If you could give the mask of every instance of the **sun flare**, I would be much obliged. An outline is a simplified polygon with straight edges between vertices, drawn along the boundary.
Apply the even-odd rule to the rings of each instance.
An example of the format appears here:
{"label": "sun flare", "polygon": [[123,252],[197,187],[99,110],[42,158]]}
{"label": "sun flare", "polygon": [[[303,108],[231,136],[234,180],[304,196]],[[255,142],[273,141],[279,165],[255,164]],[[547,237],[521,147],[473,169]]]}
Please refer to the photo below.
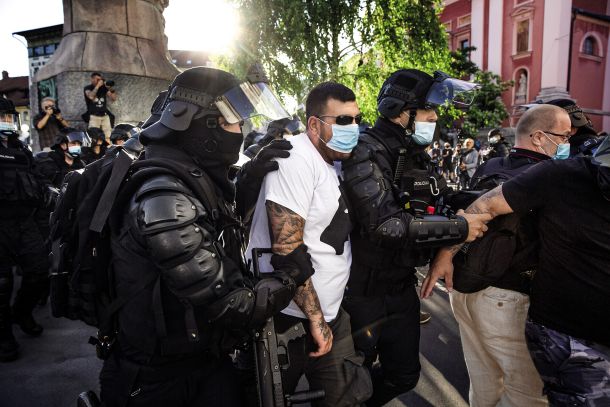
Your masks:
{"label": "sun flare", "polygon": [[172,0],[164,13],[166,24],[165,32],[168,39],[168,45],[169,49],[200,51],[220,55],[228,53],[238,37],[239,25],[239,17],[236,7],[223,0]]}

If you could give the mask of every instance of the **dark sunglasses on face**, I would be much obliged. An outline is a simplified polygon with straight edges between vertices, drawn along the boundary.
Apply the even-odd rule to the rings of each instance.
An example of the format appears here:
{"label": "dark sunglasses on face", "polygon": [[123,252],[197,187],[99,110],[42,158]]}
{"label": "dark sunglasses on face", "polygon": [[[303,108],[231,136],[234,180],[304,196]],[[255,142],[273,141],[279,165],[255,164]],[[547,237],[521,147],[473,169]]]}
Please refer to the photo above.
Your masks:
{"label": "dark sunglasses on face", "polygon": [[360,124],[362,120],[362,116],[363,115],[359,114],[355,116],[345,115],[341,115],[335,116],[327,115],[315,116],[319,118],[328,117],[334,118],[337,125],[348,125],[353,123]]}

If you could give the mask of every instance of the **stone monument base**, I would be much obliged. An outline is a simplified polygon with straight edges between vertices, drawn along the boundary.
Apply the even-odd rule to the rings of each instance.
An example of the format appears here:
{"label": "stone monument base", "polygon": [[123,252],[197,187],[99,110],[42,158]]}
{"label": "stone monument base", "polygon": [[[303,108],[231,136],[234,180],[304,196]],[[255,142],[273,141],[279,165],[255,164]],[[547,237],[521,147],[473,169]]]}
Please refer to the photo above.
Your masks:
{"label": "stone monument base", "polygon": [[547,102],[556,99],[569,99],[574,100],[566,90],[564,87],[548,87],[546,88],[541,88],[540,93],[536,96],[536,100],[542,100],[543,102]]}

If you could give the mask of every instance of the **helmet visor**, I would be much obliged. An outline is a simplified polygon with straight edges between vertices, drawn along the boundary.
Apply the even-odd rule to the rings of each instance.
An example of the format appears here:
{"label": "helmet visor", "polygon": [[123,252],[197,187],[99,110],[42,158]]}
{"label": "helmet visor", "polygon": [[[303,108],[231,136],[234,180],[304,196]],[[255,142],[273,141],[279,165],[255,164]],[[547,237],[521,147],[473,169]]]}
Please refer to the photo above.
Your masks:
{"label": "helmet visor", "polygon": [[429,91],[426,100],[426,104],[433,106],[440,106],[446,103],[452,103],[459,107],[466,107],[471,105],[474,100],[476,94],[476,90],[479,85],[475,83],[467,82],[462,80],[446,77],[439,81],[438,80],[434,82]]}
{"label": "helmet visor", "polygon": [[15,131],[19,130],[18,115],[17,115],[13,113],[0,113],[0,130],[4,130]]}
{"label": "helmet visor", "polygon": [[68,142],[80,142],[82,147],[89,147],[91,144],[91,139],[87,133],[82,131],[74,131],[76,132],[71,132],[66,135]]}
{"label": "helmet visor", "polygon": [[610,136],[606,136],[604,140],[600,144],[595,152],[593,156],[594,161],[601,166],[605,167],[610,168]]}
{"label": "helmet visor", "polygon": [[290,117],[277,97],[265,83],[259,82],[257,83],[245,82],[228,91],[214,102],[227,122],[231,124],[240,122],[253,117],[261,115],[271,120],[278,120],[286,117]]}

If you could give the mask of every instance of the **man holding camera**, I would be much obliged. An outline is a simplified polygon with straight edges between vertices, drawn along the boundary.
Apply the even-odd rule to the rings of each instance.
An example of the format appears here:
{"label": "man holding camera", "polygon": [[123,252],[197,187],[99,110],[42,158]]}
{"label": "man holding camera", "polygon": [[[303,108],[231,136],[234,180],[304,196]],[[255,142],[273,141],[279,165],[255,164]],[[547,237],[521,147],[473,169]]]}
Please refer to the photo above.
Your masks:
{"label": "man holding camera", "polygon": [[110,136],[112,129],[110,114],[107,107],[107,102],[109,98],[112,102],[116,101],[118,96],[113,87],[114,81],[106,81],[101,74],[94,71],[91,75],[91,84],[84,87],[85,100],[87,107],[87,114],[89,117],[88,127],[97,127],[102,129],[105,135],[107,143],[110,143]]}
{"label": "man holding camera", "polygon": [[68,127],[67,121],[62,117],[61,112],[56,106],[56,103],[54,99],[50,97],[46,97],[41,102],[41,111],[38,115],[34,117],[34,125],[38,132],[40,148],[43,149],[47,147],[51,147],[54,143],[55,138],[61,129]]}

